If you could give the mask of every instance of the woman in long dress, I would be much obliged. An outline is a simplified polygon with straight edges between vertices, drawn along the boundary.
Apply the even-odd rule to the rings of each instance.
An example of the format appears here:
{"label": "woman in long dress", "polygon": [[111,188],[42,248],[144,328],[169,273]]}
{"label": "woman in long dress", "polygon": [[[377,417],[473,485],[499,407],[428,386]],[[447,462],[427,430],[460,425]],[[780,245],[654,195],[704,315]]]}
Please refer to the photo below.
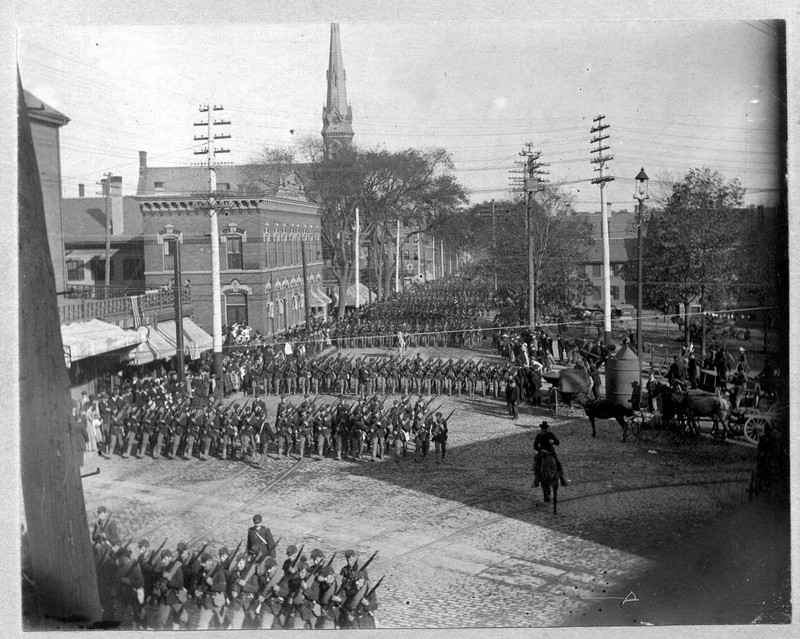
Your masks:
{"label": "woman in long dress", "polygon": [[[88,440],[86,446],[86,452],[96,452],[98,449],[98,443],[97,434],[100,430],[101,420],[99,410],[98,401],[94,396],[90,396],[91,402],[88,406],[85,414],[86,428],[88,435]],[[102,433],[99,435],[102,437]]]}

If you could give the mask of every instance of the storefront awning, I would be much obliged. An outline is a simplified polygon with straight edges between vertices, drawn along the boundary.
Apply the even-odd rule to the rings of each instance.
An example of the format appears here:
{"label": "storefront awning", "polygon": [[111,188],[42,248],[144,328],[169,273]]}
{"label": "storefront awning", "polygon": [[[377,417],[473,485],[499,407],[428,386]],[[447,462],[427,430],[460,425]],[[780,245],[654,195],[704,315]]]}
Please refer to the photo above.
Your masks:
{"label": "storefront awning", "polygon": [[65,358],[67,365],[74,361],[103,354],[137,345],[144,340],[144,335],[134,330],[127,330],[115,325],[97,319],[93,319],[87,322],[78,322],[60,326]]}
{"label": "storefront awning", "polygon": [[327,308],[328,305],[332,303],[331,298],[327,296],[324,292],[312,289],[309,292],[309,303],[312,308]]}
{"label": "storefront awning", "polygon": [[[345,297],[345,306],[356,306],[356,287],[354,283],[353,285],[348,286]],[[359,284],[359,296],[358,305],[360,306],[368,304],[370,300],[370,290],[363,284]],[[376,295],[372,293],[372,299],[376,300]]]}
{"label": "storefront awning", "polygon": [[130,363],[137,365],[147,364],[160,359],[168,359],[175,356],[176,352],[174,345],[171,345],[161,333],[149,326],[140,327],[148,332],[146,340],[138,345],[128,355]]}
{"label": "storefront awning", "polygon": [[[199,359],[200,353],[213,347],[212,337],[188,318],[183,318],[183,340],[184,351],[188,353],[191,359]],[[176,353],[176,326],[174,320],[158,322],[157,330],[171,346],[173,355]]]}
{"label": "storefront awning", "polygon": [[212,336],[188,318],[183,318],[184,335],[189,337],[190,342],[189,347],[189,351],[191,359],[199,359],[201,353],[213,349],[213,341]]}

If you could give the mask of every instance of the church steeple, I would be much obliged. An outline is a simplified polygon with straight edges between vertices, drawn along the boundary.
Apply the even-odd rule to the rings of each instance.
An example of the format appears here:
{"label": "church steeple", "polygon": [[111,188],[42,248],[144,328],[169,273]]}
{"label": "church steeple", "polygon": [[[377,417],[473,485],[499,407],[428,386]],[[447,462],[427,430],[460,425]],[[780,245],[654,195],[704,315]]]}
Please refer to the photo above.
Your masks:
{"label": "church steeple", "polygon": [[322,135],[326,155],[334,155],[342,148],[349,147],[352,143],[353,134],[352,123],[352,108],[347,104],[346,89],[346,75],[343,64],[338,23],[332,23],[331,28],[329,62],[327,74],[327,98],[322,117],[323,123]]}

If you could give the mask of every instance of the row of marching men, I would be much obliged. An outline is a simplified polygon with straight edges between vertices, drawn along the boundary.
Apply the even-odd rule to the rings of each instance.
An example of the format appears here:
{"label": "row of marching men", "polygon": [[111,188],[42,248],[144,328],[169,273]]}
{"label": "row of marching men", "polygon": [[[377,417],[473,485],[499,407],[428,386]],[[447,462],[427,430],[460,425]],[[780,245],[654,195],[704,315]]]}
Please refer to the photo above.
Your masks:
{"label": "row of marching men", "polygon": [[[336,553],[328,557],[317,547],[306,554],[303,546],[288,545],[282,562],[275,558],[278,541],[242,550],[242,543],[232,552],[225,546],[212,553],[207,544],[193,552],[183,541],[173,549],[166,547],[166,541],[154,551],[147,540],[122,542],[110,530],[111,512],[100,513],[93,534],[99,591],[105,625],[133,629],[301,629],[376,628],[377,592],[384,578],[372,583],[367,571],[377,552],[361,564],[358,553],[348,549],[344,554],[344,564],[335,569]],[[266,530],[257,514],[247,536],[255,529]]]}
{"label": "row of marching men", "polygon": [[227,406],[212,403],[202,408],[193,407],[187,402],[167,400],[165,406],[137,414],[133,410],[125,418],[112,420],[109,454],[119,453],[123,458],[145,456],[189,459],[195,456],[202,460],[214,457],[221,459],[238,459],[264,466],[271,451],[279,456],[318,457],[328,456],[340,460],[345,456],[355,459],[384,459],[392,449],[397,461],[409,453],[409,443],[414,444],[415,460],[425,458],[433,443],[437,462],[445,460],[449,418],[431,405],[436,396],[414,400],[412,395],[405,395],[386,406],[388,398],[374,395],[355,400],[316,403],[319,396],[305,398],[295,405],[290,398],[282,397],[277,409],[274,422],[268,418],[266,406],[260,398],[232,403]]}

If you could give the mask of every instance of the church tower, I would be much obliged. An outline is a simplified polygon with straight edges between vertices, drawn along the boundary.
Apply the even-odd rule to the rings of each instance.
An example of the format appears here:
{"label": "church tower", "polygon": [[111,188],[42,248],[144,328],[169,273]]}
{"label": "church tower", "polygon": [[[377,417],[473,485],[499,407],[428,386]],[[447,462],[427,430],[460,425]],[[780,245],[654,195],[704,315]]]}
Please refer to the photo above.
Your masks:
{"label": "church tower", "polygon": [[329,62],[327,74],[327,100],[322,114],[323,125],[322,134],[325,152],[326,156],[334,156],[340,149],[351,147],[353,134],[352,121],[352,108],[347,104],[346,89],[346,75],[343,65],[339,31],[339,24],[333,23],[331,27]]}

